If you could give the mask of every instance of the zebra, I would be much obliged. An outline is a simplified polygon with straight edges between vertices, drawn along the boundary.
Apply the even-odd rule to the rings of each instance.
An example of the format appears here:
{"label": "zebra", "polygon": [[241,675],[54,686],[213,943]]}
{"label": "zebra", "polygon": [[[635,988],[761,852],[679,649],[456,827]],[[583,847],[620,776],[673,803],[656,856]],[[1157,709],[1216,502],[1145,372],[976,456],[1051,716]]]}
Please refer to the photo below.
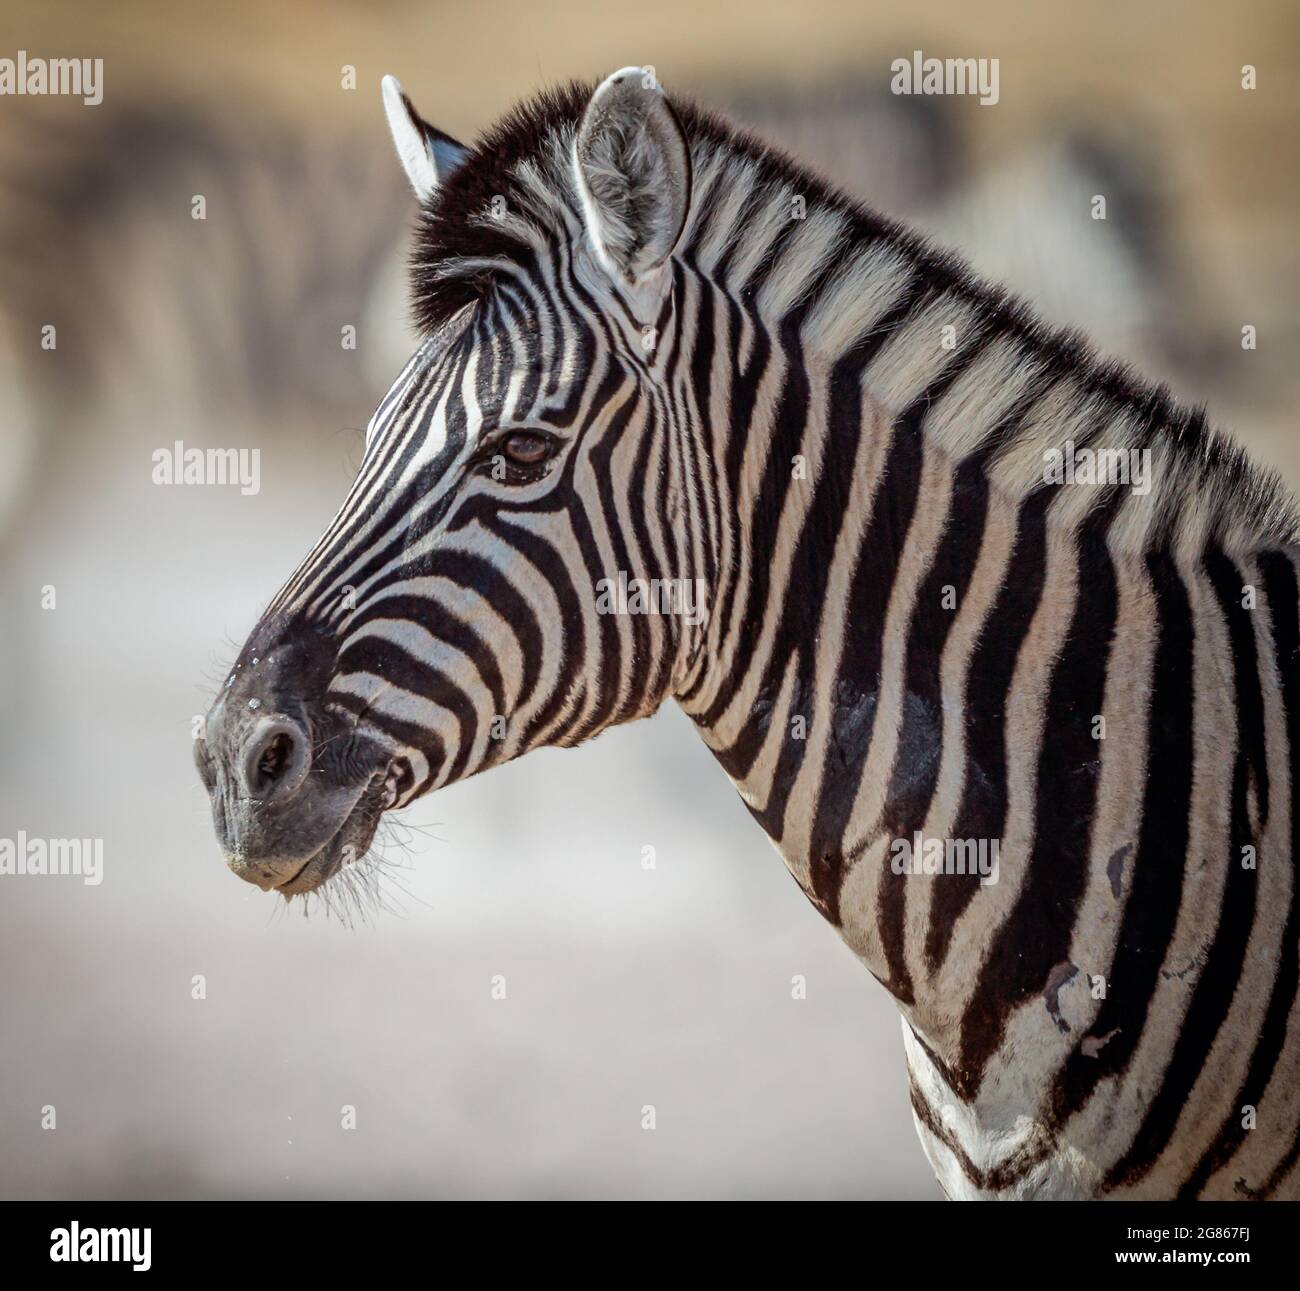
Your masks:
{"label": "zebra", "polygon": [[[382,83],[388,123],[419,208],[410,269],[421,343],[370,420],[360,470],[339,512],[252,629],[195,745],[221,848],[237,876],[289,898],[323,888],[363,865],[383,813],[541,746],[571,746],[677,700],[808,898],[898,1003],[916,1132],[949,1198],[1264,1198],[1300,1196],[1300,918],[1293,801],[1300,744],[1296,507],[1281,484],[1192,408],[1058,330],[908,229],[874,213],[714,114],[662,90],[652,68],[628,67],[598,83],[551,90],[517,108],[469,148],[426,123],[392,77]],[[613,586],[704,588],[704,613],[671,595],[641,614]],[[1137,455],[1146,472],[1075,468]]]}

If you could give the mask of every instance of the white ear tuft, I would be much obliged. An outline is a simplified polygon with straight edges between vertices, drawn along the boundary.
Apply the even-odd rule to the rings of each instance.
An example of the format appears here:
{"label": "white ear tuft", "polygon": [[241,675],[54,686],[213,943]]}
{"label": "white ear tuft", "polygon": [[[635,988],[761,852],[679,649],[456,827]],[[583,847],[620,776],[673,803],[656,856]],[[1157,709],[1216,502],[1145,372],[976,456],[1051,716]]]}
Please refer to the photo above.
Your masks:
{"label": "white ear tuft", "polygon": [[689,148],[682,126],[649,68],[627,67],[607,78],[594,92],[579,127],[574,147],[574,167],[589,238],[598,260],[611,276],[633,287],[670,257],[685,224],[690,201],[691,171]]}
{"label": "white ear tuft", "polygon": [[382,81],[382,94],[387,120],[398,154],[410,183],[420,201],[428,199],[464,160],[470,150],[422,120],[394,76],[385,76]]}

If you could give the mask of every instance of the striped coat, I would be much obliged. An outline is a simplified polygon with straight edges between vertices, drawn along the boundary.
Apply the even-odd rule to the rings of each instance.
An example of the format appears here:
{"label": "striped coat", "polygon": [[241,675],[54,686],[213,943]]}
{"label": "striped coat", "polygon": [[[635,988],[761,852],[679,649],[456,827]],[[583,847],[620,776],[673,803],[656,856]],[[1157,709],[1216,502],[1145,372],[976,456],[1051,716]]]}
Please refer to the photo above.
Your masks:
{"label": "striped coat", "polygon": [[[666,99],[648,71],[626,68],[594,91],[580,86],[526,105],[469,150],[426,125],[392,84],[389,122],[421,206],[414,270],[415,307],[427,339],[376,414],[354,492],[259,624],[209,722],[207,770],[232,866],[287,895],[327,881],[345,864],[330,848],[287,856],[289,825],[366,849],[380,812],[544,744],[574,744],[677,699],[808,897],[898,1002],[920,1140],[949,1196],[1295,1196],[1300,1185],[1300,1021],[1296,983],[1300,912],[1292,806],[1300,704],[1294,507],[1282,488],[1194,412],[974,278],[960,264],[703,111]],[[284,800],[280,753],[232,715],[267,658],[313,661],[272,669],[270,701],[296,716],[275,738],[300,743],[352,794]],[[625,576],[704,589],[707,614],[606,612],[596,589]],[[264,843],[268,819],[221,787],[250,740],[275,803],[276,847]],[[336,766],[339,733],[354,741],[356,771]]]}

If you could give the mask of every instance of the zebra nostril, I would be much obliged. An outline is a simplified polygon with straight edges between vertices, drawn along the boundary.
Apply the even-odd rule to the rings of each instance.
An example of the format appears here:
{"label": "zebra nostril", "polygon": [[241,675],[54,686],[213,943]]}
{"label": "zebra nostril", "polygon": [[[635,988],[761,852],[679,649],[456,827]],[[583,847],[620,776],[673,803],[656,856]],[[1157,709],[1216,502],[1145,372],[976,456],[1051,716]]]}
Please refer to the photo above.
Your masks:
{"label": "zebra nostril", "polygon": [[309,761],[309,740],[301,728],[286,719],[273,719],[253,729],[247,741],[244,762],[244,779],[250,796],[265,801],[286,797],[298,789],[305,778]]}

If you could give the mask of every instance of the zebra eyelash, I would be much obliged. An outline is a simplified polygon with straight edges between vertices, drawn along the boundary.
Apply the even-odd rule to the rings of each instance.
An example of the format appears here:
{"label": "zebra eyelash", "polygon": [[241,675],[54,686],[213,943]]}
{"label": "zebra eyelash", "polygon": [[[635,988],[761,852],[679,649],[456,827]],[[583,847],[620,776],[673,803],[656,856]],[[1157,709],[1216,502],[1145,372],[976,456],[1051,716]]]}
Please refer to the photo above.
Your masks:
{"label": "zebra eyelash", "polygon": [[[548,431],[531,427],[512,427],[491,432],[479,445],[469,459],[466,469],[472,473],[481,473],[483,469],[495,467],[498,457],[504,462],[507,474],[504,479],[496,482],[517,483],[532,483],[544,477],[552,468],[568,442]],[[521,434],[534,436],[545,441],[549,450],[546,456],[536,463],[526,465],[512,461],[504,451],[506,442],[513,436]]]}

